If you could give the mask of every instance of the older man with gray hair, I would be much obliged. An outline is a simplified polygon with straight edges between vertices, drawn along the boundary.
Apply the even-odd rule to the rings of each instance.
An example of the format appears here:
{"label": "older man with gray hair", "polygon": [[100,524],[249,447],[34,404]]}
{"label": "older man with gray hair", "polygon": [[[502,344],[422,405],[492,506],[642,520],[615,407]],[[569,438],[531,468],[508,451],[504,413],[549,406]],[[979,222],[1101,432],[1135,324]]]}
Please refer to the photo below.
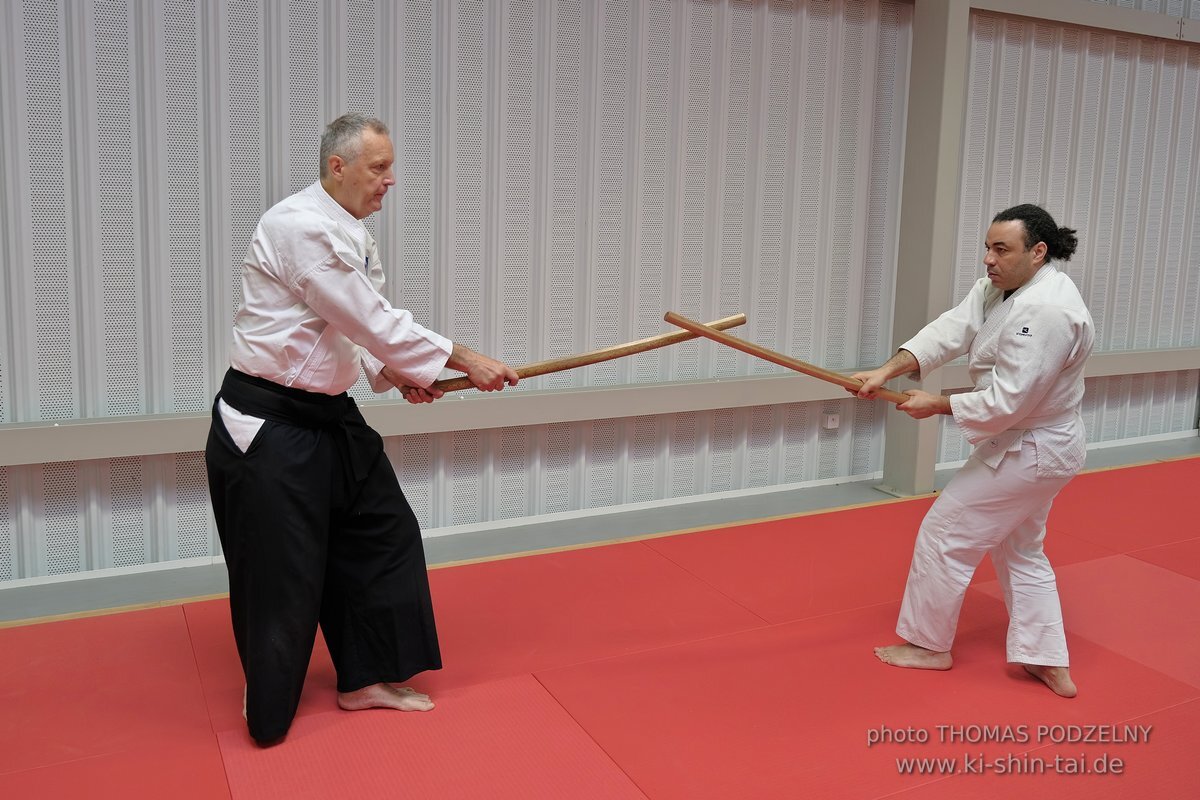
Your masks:
{"label": "older man with gray hair", "polygon": [[347,391],[364,370],[376,392],[398,386],[409,403],[430,402],[442,394],[430,386],[444,366],[464,372],[477,388],[490,392],[518,382],[515,370],[417,324],[410,312],[393,307],[381,294],[384,274],[375,241],[360,220],[379,210],[393,179],[394,152],[387,127],[377,119],[350,113],[330,123],[320,143],[320,180],[266,211],[255,230],[243,268],[244,301],[235,318],[230,367],[215,402],[206,455],[212,504],[229,574],[232,626],[246,681],[244,710],[251,735],[259,744],[275,743],[287,733],[298,705],[319,622],[336,670],[339,706],[349,711],[377,707],[426,711],[434,706],[428,696],[399,685],[415,674],[442,666],[419,527],[385,454],[381,437],[368,426]]}

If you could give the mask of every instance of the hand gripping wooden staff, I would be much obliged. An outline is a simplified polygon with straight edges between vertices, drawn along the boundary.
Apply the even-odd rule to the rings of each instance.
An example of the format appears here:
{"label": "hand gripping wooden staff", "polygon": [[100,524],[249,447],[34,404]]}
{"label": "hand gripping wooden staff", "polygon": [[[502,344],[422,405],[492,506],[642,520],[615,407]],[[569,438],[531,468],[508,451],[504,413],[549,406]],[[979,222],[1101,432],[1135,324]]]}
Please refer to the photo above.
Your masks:
{"label": "hand gripping wooden staff", "polygon": [[[698,338],[707,334],[677,331],[576,355],[532,363],[516,368],[517,375],[523,379],[590,365],[663,347]],[[743,314],[736,314],[701,326],[707,331],[719,333],[723,330],[745,324],[747,317]],[[474,387],[468,378],[464,376],[435,381],[430,387],[446,392]]]}
{"label": "hand gripping wooden staff", "polygon": [[[711,326],[702,324],[668,311],[664,317],[667,322],[704,337],[757,357],[788,368],[855,391],[862,385],[861,381],[785,355],[724,333]],[[875,396],[898,405],[910,400],[909,396],[895,391],[881,388]]]}

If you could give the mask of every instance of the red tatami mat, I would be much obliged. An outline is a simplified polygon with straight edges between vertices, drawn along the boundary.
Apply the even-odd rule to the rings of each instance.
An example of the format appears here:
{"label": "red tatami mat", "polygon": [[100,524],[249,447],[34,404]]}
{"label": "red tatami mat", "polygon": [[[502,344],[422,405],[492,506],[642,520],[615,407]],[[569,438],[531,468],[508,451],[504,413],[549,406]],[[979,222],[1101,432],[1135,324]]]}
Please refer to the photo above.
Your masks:
{"label": "red tatami mat", "polygon": [[776,623],[893,600],[903,592],[913,545],[920,521],[933,501],[930,497],[829,513],[809,515],[648,540],[646,544],[762,617]]}
{"label": "red tatami mat", "polygon": [[[1128,556],[1114,556],[1088,562],[1075,564],[1056,570],[1069,646],[1072,633],[1085,637],[1175,678],[1200,688],[1200,581]],[[999,585],[994,582],[978,587],[994,596],[1000,597]]]}
{"label": "red tatami mat", "polygon": [[[1195,689],[1085,640],[1072,642],[1085,689],[1074,701],[1056,698],[1019,668],[1004,664],[1005,615],[1000,603],[972,592],[964,609],[954,668],[947,672],[904,670],[878,663],[869,650],[873,643],[891,642],[897,604],[886,604],[538,674],[538,678],[647,795],[655,800],[721,798],[876,798],[929,780],[900,774],[896,759],[911,756],[951,756],[969,749],[997,756],[1030,748],[1006,743],[968,746],[948,739],[971,725],[1097,724],[1114,722],[1197,698]],[[887,742],[868,747],[869,733],[884,730],[923,731],[931,740],[922,744]],[[1139,797],[1136,782],[1125,782],[1113,797]]]}
{"label": "red tatami mat", "polygon": [[233,795],[261,800],[329,800],[335,798],[407,800],[530,800],[568,798],[572,800],[644,800],[645,796],[530,675],[442,692],[432,713],[408,713],[381,711],[317,713],[297,720],[284,745],[259,750],[242,731],[220,733],[219,737]]}
{"label": "red tatami mat", "polygon": [[[224,780],[181,607],[170,607],[0,630],[0,797],[90,797],[100,790],[106,777],[135,766],[140,784],[157,796],[186,797],[225,797]],[[36,768],[63,765],[70,766],[52,772]],[[24,785],[36,790],[31,795],[17,792]]]}
{"label": "red tatami mat", "polygon": [[129,750],[51,764],[33,769],[0,775],[0,797],[10,800],[127,800],[132,797],[159,800],[218,800],[231,797],[217,744],[210,733],[193,746],[185,746],[175,737],[170,737],[162,744],[144,742]]}
{"label": "red tatami mat", "polygon": [[1056,498],[1047,524],[1048,528],[1101,545],[1117,552],[1126,552],[1196,538],[1196,526],[1191,514],[1181,513],[1180,503],[1194,495],[1196,486],[1200,484],[1200,457],[1082,474],[1073,479]]}
{"label": "red tatami mat", "polygon": [[765,625],[764,621],[638,541],[621,544],[488,562],[431,571],[430,578],[445,669],[428,675],[425,686],[438,690],[676,643]]}
{"label": "red tatami mat", "polygon": [[[618,544],[431,570],[431,584],[446,669],[415,677],[413,685],[433,694],[438,707],[429,714],[337,710],[332,667],[319,637],[294,727],[282,744],[261,750],[250,741],[241,717],[242,677],[230,630],[227,600],[0,630],[0,799],[27,800],[91,797],[176,798],[607,798],[791,800],[795,798],[976,797],[1176,798],[1200,796],[1200,761],[1192,756],[1200,735],[1200,556],[1187,503],[1200,459],[1080,476],[1051,513],[1046,547],[1059,576],[1078,699],[1061,700],[1004,658],[1006,613],[986,562],[967,596],[949,673],[897,669],[877,662],[870,648],[891,642],[912,546],[928,498]],[[1087,759],[1122,757],[1124,775],[966,775],[965,755],[1021,763],[1081,753]],[[1044,725],[1096,730],[1127,724],[1153,725],[1151,741],[1135,744],[995,740],[996,735]],[[907,775],[900,759],[951,758],[950,769]],[[965,740],[970,731],[991,730],[990,740]]]}

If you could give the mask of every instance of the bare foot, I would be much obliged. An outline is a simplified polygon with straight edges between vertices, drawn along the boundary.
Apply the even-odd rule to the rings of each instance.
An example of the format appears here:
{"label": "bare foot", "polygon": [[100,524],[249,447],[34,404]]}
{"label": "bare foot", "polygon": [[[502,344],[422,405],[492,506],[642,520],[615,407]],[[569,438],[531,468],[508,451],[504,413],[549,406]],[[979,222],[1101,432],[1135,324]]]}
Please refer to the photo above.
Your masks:
{"label": "bare foot", "polygon": [[1069,673],[1069,667],[1057,667],[1023,664],[1024,669],[1031,675],[1044,683],[1057,695],[1071,699],[1077,695],[1077,689]]}
{"label": "bare foot", "polygon": [[434,709],[434,704],[429,697],[406,688],[398,689],[387,683],[378,683],[352,692],[338,693],[338,706],[345,710],[361,710],[371,708],[389,708],[404,711],[428,711]]}
{"label": "bare foot", "polygon": [[407,695],[426,701],[430,701],[431,699],[429,695],[418,692],[413,688],[394,683],[389,683],[388,686],[399,693]]}
{"label": "bare foot", "polygon": [[874,648],[874,652],[881,662],[895,666],[907,668],[939,670],[949,670],[952,666],[952,658],[949,652],[940,652],[927,649],[906,642],[901,644]]}

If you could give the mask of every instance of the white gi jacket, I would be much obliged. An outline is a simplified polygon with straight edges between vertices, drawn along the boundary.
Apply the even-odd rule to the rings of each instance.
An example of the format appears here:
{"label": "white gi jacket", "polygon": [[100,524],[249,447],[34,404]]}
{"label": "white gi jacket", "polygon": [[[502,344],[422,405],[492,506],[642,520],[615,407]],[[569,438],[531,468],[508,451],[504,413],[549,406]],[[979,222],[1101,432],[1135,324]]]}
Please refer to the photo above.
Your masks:
{"label": "white gi jacket", "polygon": [[426,387],[436,379],[452,352],[452,341],[417,324],[409,311],[395,308],[379,293],[385,279],[375,242],[361,222],[330,197],[318,182],[276,204],[263,215],[254,233],[243,268],[244,301],[235,318],[231,363],[236,370],[291,387],[333,395],[348,390],[357,380],[360,366],[365,369],[373,389],[379,393],[392,387],[379,373],[385,363],[413,385]]}
{"label": "white gi jacket", "polygon": [[986,277],[979,279],[960,305],[941,315],[899,348],[910,352],[918,361],[922,378],[935,368],[966,353],[974,391],[950,395],[953,418],[975,448],[974,455],[994,469],[1010,449],[1018,449],[1025,430],[1033,432],[1037,455],[1037,474],[1047,478],[1073,475],[1082,468],[1086,453],[1086,438],[1079,412],[1084,390],[1083,368],[1095,340],[1092,319],[1074,282],[1048,263],[1007,299]]}

